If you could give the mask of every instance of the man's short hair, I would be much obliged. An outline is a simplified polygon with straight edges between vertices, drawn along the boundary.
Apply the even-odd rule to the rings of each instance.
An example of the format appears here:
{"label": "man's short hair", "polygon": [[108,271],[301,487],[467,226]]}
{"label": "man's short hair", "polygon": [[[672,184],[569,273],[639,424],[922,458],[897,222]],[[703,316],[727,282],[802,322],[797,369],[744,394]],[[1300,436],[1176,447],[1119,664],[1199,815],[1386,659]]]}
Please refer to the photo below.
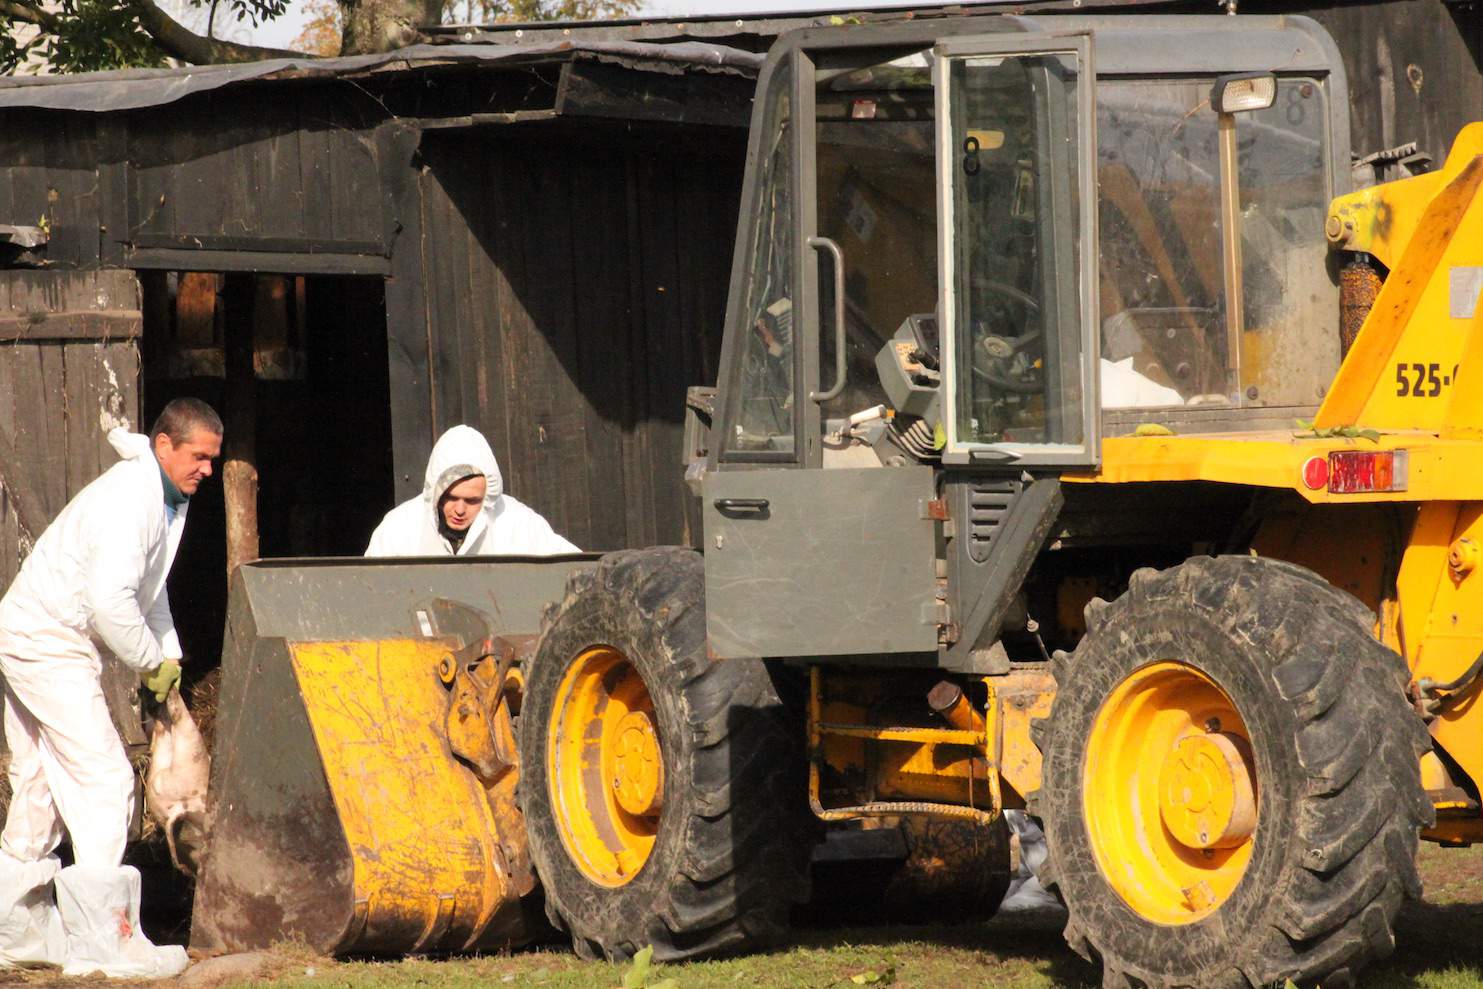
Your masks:
{"label": "man's short hair", "polygon": [[149,437],[152,442],[161,434],[167,435],[173,444],[178,445],[187,442],[197,430],[203,430],[219,437],[223,435],[223,424],[215,410],[208,403],[194,398],[185,397],[174,399],[167,403],[155,421]]}

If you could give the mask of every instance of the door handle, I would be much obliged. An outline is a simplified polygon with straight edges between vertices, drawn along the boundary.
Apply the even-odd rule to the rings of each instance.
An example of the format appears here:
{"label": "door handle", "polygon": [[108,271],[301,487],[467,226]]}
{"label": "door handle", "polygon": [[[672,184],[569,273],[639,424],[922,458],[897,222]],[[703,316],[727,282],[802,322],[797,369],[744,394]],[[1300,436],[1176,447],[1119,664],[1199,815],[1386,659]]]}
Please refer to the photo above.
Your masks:
{"label": "door handle", "polygon": [[767,510],[770,504],[768,499],[762,498],[720,498],[713,502],[715,509],[722,511],[742,511],[759,512]]}
{"label": "door handle", "polygon": [[811,391],[808,398],[816,403],[823,403],[836,397],[842,390],[846,382],[846,364],[845,360],[846,328],[844,297],[844,259],[839,245],[832,239],[820,236],[810,236],[806,242],[811,249],[827,251],[832,257],[834,273],[834,296],[835,378],[833,386],[825,392]]}

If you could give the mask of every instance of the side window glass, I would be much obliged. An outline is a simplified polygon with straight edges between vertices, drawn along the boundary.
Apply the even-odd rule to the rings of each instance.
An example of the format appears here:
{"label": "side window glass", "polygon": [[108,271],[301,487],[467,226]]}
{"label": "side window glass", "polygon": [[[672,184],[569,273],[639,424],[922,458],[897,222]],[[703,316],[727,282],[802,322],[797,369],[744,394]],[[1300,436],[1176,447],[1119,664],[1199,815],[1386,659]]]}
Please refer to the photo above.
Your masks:
{"label": "side window glass", "polygon": [[1335,299],[1326,267],[1329,255],[1324,230],[1329,195],[1327,121],[1324,89],[1313,79],[1281,78],[1272,107],[1237,116],[1237,166],[1241,223],[1242,296],[1244,304],[1241,369],[1243,404],[1262,406],[1305,406],[1321,401],[1340,361],[1338,333],[1312,334],[1308,328],[1332,323]]}
{"label": "side window glass", "polygon": [[1098,139],[1102,406],[1112,408],[1231,403],[1236,384],[1230,372],[1235,363],[1228,351],[1223,300],[1219,156],[1216,117],[1208,108],[1208,81],[1118,81],[1099,86]]}
{"label": "side window glass", "polygon": [[750,237],[749,269],[751,276],[744,305],[746,325],[734,328],[742,334],[733,384],[735,407],[722,451],[739,459],[791,459],[795,446],[795,380],[794,311],[795,288],[792,186],[788,166],[794,131],[790,70],[785,66],[778,71],[771,88],[772,98],[763,131],[758,187],[760,191]]}

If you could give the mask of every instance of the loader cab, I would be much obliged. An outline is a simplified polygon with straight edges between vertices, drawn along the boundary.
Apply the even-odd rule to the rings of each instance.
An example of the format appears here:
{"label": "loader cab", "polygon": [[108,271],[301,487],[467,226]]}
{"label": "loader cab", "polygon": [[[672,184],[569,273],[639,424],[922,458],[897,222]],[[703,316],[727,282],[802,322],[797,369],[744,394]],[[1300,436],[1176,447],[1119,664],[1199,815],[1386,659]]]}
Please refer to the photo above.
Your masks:
{"label": "loader cab", "polygon": [[[1336,275],[1328,265],[1322,226],[1328,201],[1348,187],[1347,97],[1340,60],[1327,34],[1306,18],[1137,16],[1120,18],[982,17],[883,27],[812,30],[787,36],[774,48],[759,84],[709,467],[717,471],[773,466],[862,467],[904,462],[1066,468],[1095,464],[1100,434],[1119,435],[1142,421],[1170,421],[1186,432],[1282,426],[1316,408],[1339,363]],[[1217,82],[1270,77],[1271,104],[1217,112],[1210,99]]]}
{"label": "loader cab", "polygon": [[[1189,433],[1283,428],[1314,413],[1340,362],[1337,277],[1328,265],[1323,224],[1331,196],[1347,189],[1347,97],[1340,59],[1328,35],[1305,17],[949,17],[883,26],[810,29],[779,40],[758,82],[716,404],[701,485],[709,640],[719,656],[911,656],[952,669],[975,670],[1009,597],[1059,510],[1053,488],[1036,482],[1100,465],[1100,439],[1155,421]],[[1248,104],[1213,95],[1268,88]]]}

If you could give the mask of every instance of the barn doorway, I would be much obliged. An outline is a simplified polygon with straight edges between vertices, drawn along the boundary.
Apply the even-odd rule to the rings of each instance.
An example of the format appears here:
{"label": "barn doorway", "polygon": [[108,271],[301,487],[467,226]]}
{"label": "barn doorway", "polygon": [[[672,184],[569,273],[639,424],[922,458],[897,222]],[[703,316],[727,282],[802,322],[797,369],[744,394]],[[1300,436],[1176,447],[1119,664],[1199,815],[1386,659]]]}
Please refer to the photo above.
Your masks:
{"label": "barn doorway", "polygon": [[[393,498],[393,480],[384,279],[368,276],[143,271],[142,420],[147,427],[168,401],[181,395],[202,398],[223,414],[228,430],[251,431],[250,456],[258,481],[256,536],[261,557],[359,555]],[[169,582],[170,600],[193,680],[219,665],[227,598],[227,530],[221,466],[192,502],[190,519]],[[245,401],[228,396],[229,346],[250,332],[253,373]]]}

